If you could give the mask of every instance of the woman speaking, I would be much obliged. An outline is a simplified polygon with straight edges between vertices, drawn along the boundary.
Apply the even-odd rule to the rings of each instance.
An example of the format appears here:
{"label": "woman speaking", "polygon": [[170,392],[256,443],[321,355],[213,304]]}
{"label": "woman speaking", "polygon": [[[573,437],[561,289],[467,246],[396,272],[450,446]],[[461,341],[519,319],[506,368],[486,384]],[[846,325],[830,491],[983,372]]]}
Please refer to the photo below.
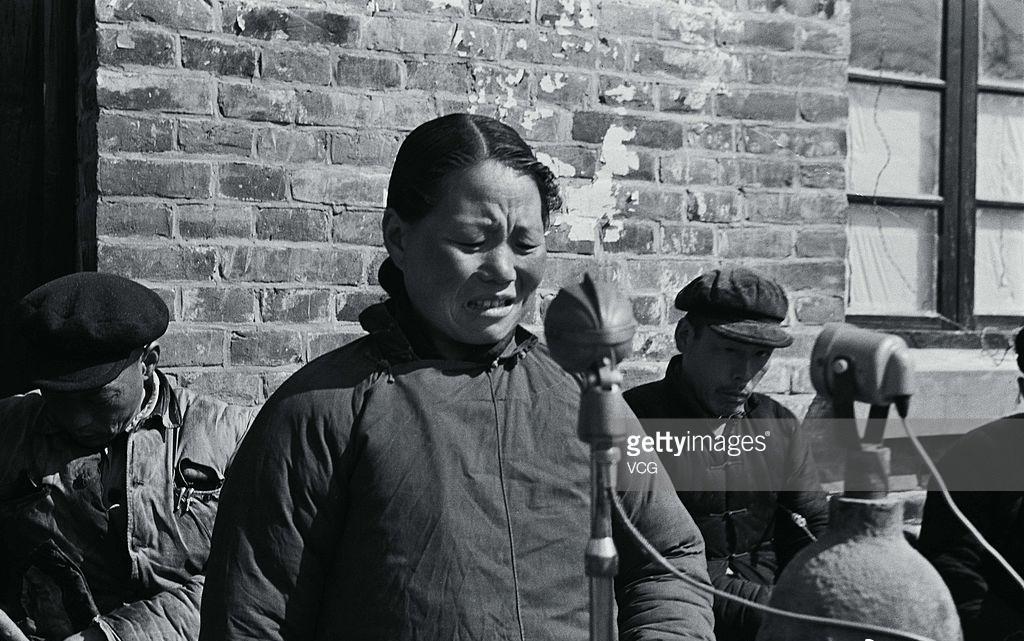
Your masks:
{"label": "woman speaking", "polygon": [[[588,632],[587,580],[583,572],[583,550],[589,534],[589,450],[575,435],[581,393],[575,380],[558,366],[538,339],[518,323],[544,274],[546,225],[561,200],[552,174],[513,129],[491,118],[457,113],[427,122],[410,133],[397,153],[381,228],[389,256],[379,273],[390,299],[365,309],[359,319],[368,335],[308,363],[281,386],[262,410],[239,451],[224,489],[214,534],[202,612],[202,641],[273,640],[404,641],[585,640]],[[646,561],[630,539],[616,536],[621,559],[615,586],[621,640],[712,639],[711,600]],[[707,584],[703,544],[698,531],[667,482],[646,492],[627,493],[623,499],[634,523],[681,570]]]}

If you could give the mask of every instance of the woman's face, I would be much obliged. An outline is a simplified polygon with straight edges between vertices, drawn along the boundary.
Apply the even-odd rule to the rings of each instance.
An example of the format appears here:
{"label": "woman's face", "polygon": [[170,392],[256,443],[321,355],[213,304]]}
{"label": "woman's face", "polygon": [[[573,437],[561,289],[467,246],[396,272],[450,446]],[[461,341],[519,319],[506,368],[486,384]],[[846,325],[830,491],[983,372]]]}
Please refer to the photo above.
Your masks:
{"label": "woman's face", "polygon": [[535,291],[544,274],[546,251],[540,193],[533,179],[494,161],[485,161],[447,177],[443,199],[417,222],[407,223],[390,211],[385,226],[386,243],[391,257],[403,272],[407,292],[414,307],[429,325],[431,335],[442,343],[446,340],[473,345],[492,345],[508,337],[521,319],[527,299]]}

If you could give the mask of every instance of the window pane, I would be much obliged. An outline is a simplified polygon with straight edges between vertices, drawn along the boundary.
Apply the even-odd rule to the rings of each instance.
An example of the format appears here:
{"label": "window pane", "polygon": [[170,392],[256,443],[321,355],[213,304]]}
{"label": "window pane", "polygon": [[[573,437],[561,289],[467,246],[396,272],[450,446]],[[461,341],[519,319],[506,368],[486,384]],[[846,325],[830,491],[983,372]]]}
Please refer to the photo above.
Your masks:
{"label": "window pane", "polygon": [[853,192],[874,195],[938,195],[940,128],[940,94],[934,91],[901,88],[893,86],[850,83],[849,129],[850,167],[848,172],[850,188]]}
{"label": "window pane", "polygon": [[976,314],[1009,315],[1024,315],[1024,210],[1008,210],[978,209],[976,220],[974,306]]}
{"label": "window pane", "polygon": [[942,19],[942,0],[855,0],[851,5],[851,49],[850,66],[864,69],[891,71],[940,78]]}
{"label": "window pane", "polygon": [[981,0],[979,73],[982,81],[1009,82],[1016,84],[1024,84],[1024,2],[1020,0]]}
{"label": "window pane", "polygon": [[847,314],[916,315],[928,315],[935,312],[936,252],[936,210],[907,207],[888,207],[856,204],[850,206],[848,228],[849,260],[850,270]]}
{"label": "window pane", "polygon": [[977,173],[976,194],[979,199],[995,200],[1024,201],[1024,96],[1011,96],[982,93],[978,99],[977,152]]}

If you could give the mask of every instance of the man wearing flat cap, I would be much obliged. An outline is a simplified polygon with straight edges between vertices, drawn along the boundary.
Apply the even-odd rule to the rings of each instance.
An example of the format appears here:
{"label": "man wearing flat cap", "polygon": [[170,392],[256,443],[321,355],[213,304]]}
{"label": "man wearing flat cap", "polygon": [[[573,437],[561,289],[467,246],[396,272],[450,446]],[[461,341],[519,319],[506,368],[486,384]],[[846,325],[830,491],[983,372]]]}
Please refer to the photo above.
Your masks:
{"label": "man wearing flat cap", "polygon": [[[674,305],[687,314],[676,324],[675,339],[679,354],[671,359],[664,378],[627,391],[623,396],[640,419],[689,419],[670,423],[673,430],[696,436],[690,443],[735,442],[753,445],[740,451],[692,447],[685,455],[685,461],[677,467],[684,475],[673,477],[681,499],[704,535],[710,577],[715,588],[758,602],[767,604],[775,579],[792,556],[827,527],[827,506],[808,443],[802,438],[796,416],[768,396],[752,392],[765,373],[773,350],[790,346],[794,339],[780,326],[788,311],[787,295],[778,284],[745,268],[714,270],[696,278],[678,293]],[[761,618],[758,612],[715,597],[716,638],[720,641],[753,641]]]}
{"label": "man wearing flat cap", "polygon": [[198,638],[203,576],[221,483],[233,451],[251,422],[257,408],[241,408],[172,387],[157,367],[161,350],[157,342],[168,326],[169,311],[158,294],[135,282],[111,274],[77,273],[51,281],[28,294],[16,307],[16,321],[35,361],[30,365],[36,391],[0,400],[0,599],[0,609],[33,639],[185,640]]}

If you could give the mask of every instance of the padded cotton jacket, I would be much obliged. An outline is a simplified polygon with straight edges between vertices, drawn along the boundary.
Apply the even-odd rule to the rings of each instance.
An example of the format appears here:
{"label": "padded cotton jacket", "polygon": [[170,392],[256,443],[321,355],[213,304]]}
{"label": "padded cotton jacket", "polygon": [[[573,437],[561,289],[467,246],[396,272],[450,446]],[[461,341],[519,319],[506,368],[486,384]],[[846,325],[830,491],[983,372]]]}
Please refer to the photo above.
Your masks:
{"label": "padded cotton jacket", "polygon": [[[416,641],[582,641],[588,638],[587,585],[582,557],[589,534],[589,450],[576,437],[580,392],[576,381],[560,369],[537,339],[521,328],[503,354],[486,364],[419,357],[396,320],[394,301],[366,309],[360,319],[370,335],[316,359],[285,382],[264,407],[241,448],[225,488],[215,531],[203,610],[202,641],[279,640]],[[636,546],[615,530],[621,558],[616,586],[620,640],[712,639],[711,599],[643,560]],[[674,565],[700,583],[708,582],[699,532],[669,487],[660,485],[623,497],[632,519]]]}
{"label": "padded cotton jacket", "polygon": [[[703,491],[683,491],[678,494],[704,536],[711,583],[720,589],[760,603],[767,603],[774,583],[783,566],[811,540],[808,532],[816,536],[826,529],[828,517],[827,504],[808,441],[802,436],[795,415],[771,398],[755,392],[745,403],[744,420],[731,421],[728,434],[758,437],[768,428],[772,433],[763,452],[752,451],[730,459],[713,452],[688,452],[686,465],[680,466],[687,477],[674,479],[680,489],[707,488]],[[623,396],[640,419],[710,419],[680,376],[681,355],[671,359],[664,378],[629,390]],[[716,631],[720,641],[753,638],[761,619],[757,612],[721,599],[715,599]],[[757,487],[784,488],[788,491],[756,491]],[[795,519],[806,524],[797,527]]]}
{"label": "padded cotton jacket", "polygon": [[0,400],[0,555],[0,607],[34,636],[59,640],[96,622],[107,635],[126,641],[193,641],[198,635],[203,576],[222,480],[234,449],[254,417],[255,408],[239,408],[171,386],[158,371],[161,384],[158,405],[149,419],[110,446],[123,448],[125,481],[105,491],[99,479],[110,455],[81,449],[44,418],[42,398],[38,392]]}

